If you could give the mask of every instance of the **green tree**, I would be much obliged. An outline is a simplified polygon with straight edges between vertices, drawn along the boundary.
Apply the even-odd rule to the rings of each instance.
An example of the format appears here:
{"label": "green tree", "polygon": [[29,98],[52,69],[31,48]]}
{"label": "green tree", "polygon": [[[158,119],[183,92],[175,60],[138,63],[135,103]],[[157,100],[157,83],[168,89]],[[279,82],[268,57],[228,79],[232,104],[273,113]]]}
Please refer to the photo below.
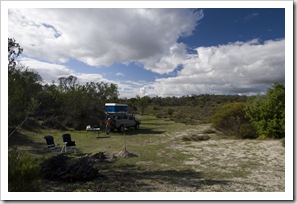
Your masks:
{"label": "green tree", "polygon": [[66,126],[72,127],[76,129],[82,129],[89,125],[99,125],[101,120],[105,117],[104,108],[105,102],[110,101],[114,101],[118,99],[118,94],[117,85],[101,82],[89,82],[84,85],[77,84],[77,79],[73,76],[68,77],[63,77],[59,78],[59,84],[58,89],[60,93],[60,106],[59,117],[63,124]]}
{"label": "green tree", "polygon": [[143,115],[146,108],[148,107],[149,103],[149,97],[147,96],[142,97],[138,96],[137,97],[137,103],[140,111],[142,115]]}
{"label": "green tree", "polygon": [[256,128],[258,133],[261,137],[277,138],[281,138],[285,137],[285,89],[284,84],[279,83],[275,83],[272,87],[268,89],[266,96],[255,96],[248,99],[246,110],[245,110],[250,119],[252,123]]}
{"label": "green tree", "polygon": [[29,115],[34,113],[39,104],[36,98],[37,94],[42,91],[42,87],[40,83],[41,77],[35,72],[30,70],[22,65],[9,69],[8,74],[8,105],[9,129],[13,129],[17,127],[17,125],[26,120]]}
{"label": "green tree", "polygon": [[23,52],[23,48],[21,48],[20,44],[15,41],[16,40],[12,38],[8,38],[8,68],[12,68],[16,66],[16,65],[15,61],[18,56]]}
{"label": "green tree", "polygon": [[8,122],[9,136],[20,126],[25,122],[30,114],[34,114],[34,112],[39,105],[36,97],[41,90],[42,92],[42,87],[40,83],[42,79],[39,74],[31,70],[23,65],[16,65],[15,61],[18,56],[23,52],[23,48],[12,38],[8,38]]}

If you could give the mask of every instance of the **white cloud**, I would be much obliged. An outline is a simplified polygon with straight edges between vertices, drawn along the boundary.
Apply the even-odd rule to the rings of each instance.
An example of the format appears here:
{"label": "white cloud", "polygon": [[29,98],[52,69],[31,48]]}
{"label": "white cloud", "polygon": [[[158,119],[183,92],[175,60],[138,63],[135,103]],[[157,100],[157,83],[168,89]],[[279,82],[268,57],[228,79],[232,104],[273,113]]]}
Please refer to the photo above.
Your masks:
{"label": "white cloud", "polygon": [[73,70],[66,66],[59,64],[55,64],[44,62],[39,61],[34,59],[26,58],[20,58],[20,63],[23,64],[31,69],[36,70],[42,78],[44,83],[50,83],[53,81],[57,82],[59,77],[67,77],[71,75],[75,76],[78,78],[78,82],[82,84],[92,81],[95,82],[99,82],[104,81],[102,82],[114,83],[104,78],[102,75],[98,74],[94,74],[78,73],[73,71]]}
{"label": "white cloud", "polygon": [[67,76],[72,75],[74,75],[74,72],[69,68],[63,65],[44,62],[39,61],[34,59],[28,58],[20,58],[19,60],[21,64],[23,64],[31,69],[36,70],[43,79],[43,82],[47,83],[51,83],[52,81],[56,81],[59,79],[58,78]]}
{"label": "white cloud", "polygon": [[145,88],[146,94],[156,94],[160,96],[180,96],[184,95],[209,93],[214,94],[257,94],[266,89],[276,82],[285,82],[285,40],[267,41],[261,44],[256,40],[245,42],[240,42],[230,43],[226,45],[222,45],[209,47],[200,47],[196,48],[198,54],[192,54],[191,57],[183,61],[183,68],[176,77],[164,78],[156,79],[156,83],[152,84],[150,89]]}
{"label": "white cloud", "polygon": [[125,74],[120,72],[118,72],[114,75],[119,76],[125,76]]}
{"label": "white cloud", "polygon": [[154,71],[158,73],[169,73],[178,65],[186,52],[184,44],[177,44],[177,39],[181,36],[189,36],[195,28],[198,21],[204,17],[202,11],[198,12],[194,12],[189,9],[9,9],[9,35],[17,40],[23,47],[25,51],[24,55],[56,63],[64,63],[70,58],[74,58],[93,66],[109,66],[115,63],[124,63],[135,62],[142,63],[146,69]]}

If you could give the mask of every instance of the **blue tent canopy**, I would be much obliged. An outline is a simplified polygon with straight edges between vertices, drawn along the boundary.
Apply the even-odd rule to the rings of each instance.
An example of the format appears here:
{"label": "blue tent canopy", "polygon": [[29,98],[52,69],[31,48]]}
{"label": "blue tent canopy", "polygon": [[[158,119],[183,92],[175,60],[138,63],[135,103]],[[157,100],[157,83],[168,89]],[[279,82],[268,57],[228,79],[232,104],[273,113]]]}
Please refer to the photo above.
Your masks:
{"label": "blue tent canopy", "polygon": [[128,109],[128,105],[124,104],[110,103],[106,103],[105,106],[105,112],[108,113],[127,113]]}

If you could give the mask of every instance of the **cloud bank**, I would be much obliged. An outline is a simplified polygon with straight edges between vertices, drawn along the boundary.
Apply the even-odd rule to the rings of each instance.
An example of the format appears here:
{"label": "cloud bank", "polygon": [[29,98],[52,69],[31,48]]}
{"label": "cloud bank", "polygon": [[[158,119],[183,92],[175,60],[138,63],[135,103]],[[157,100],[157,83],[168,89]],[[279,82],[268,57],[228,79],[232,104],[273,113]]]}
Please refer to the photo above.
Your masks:
{"label": "cloud bank", "polygon": [[247,95],[258,94],[266,90],[272,84],[276,82],[285,83],[285,39],[267,41],[261,44],[256,39],[248,42],[236,42],[223,45],[207,47],[200,47],[196,48],[197,54],[191,54],[188,59],[183,61],[183,69],[179,71],[176,77],[164,78],[156,79],[156,82],[150,85],[146,95],[155,94],[162,96],[178,96],[196,94],[243,94]]}
{"label": "cloud bank", "polygon": [[161,74],[171,72],[180,62],[174,59],[173,55],[179,55],[185,51],[185,45],[181,43],[177,43],[177,39],[181,36],[189,36],[195,28],[198,21],[203,18],[203,11],[198,11],[194,12],[189,9],[9,9],[9,32],[19,41],[26,51],[27,55],[36,58],[56,63],[65,63],[69,58],[74,58],[91,66],[110,66],[114,63],[124,63],[137,62],[142,64],[147,69]]}

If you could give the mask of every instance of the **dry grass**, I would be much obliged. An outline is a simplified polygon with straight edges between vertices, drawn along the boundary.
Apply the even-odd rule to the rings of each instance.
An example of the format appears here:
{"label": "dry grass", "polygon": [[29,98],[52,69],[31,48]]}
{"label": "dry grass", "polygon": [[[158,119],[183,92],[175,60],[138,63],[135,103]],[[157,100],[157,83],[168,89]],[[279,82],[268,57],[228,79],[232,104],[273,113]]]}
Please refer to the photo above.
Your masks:
{"label": "dry grass", "polygon": [[[77,153],[72,155],[78,157],[97,152],[105,152],[109,154],[132,152],[135,157],[123,156],[111,162],[103,162],[96,164],[100,176],[92,181],[88,182],[64,183],[44,180],[42,191],[91,191],[124,192],[136,191],[147,192],[151,191],[158,192],[215,192],[219,191],[226,192],[285,192],[285,149],[278,140],[247,140],[225,139],[219,132],[212,130],[210,124],[205,124],[188,126],[167,120],[158,119],[152,116],[144,116],[142,120],[140,131],[127,130],[125,136],[117,133],[111,133],[107,138],[100,132],[100,138],[84,132],[71,131],[71,134],[77,145]],[[38,132],[24,132],[22,142],[16,138],[19,149],[38,155],[46,155],[44,137],[45,131]],[[184,142],[182,138],[194,136],[208,136],[209,140],[189,140]],[[53,130],[46,132],[56,136],[56,143],[60,140],[62,132]]]}

